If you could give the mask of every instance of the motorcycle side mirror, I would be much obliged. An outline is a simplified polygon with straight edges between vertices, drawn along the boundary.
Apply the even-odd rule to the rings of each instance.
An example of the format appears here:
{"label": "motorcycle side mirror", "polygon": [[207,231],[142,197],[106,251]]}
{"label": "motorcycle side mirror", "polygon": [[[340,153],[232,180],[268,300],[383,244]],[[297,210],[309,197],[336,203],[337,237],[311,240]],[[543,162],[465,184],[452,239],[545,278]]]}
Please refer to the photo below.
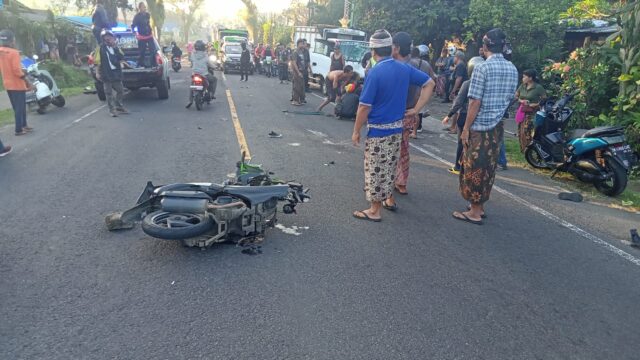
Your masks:
{"label": "motorcycle side mirror", "polygon": [[33,54],[32,59],[37,61],[39,59],[38,55],[34,55]]}

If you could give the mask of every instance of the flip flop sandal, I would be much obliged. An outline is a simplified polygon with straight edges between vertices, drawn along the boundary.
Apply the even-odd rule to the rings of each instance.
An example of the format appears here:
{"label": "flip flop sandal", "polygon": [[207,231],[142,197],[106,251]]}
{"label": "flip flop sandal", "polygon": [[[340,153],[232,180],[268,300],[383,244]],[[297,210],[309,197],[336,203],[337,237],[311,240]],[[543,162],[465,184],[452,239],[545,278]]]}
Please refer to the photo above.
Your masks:
{"label": "flip flop sandal", "polygon": [[[461,221],[468,222],[472,224],[479,225],[483,225],[483,221],[481,220],[479,221],[473,220],[467,217],[464,213],[460,212],[454,212],[452,215],[453,218]],[[455,214],[460,214],[462,217],[455,216],[457,215]]]}
{"label": "flip flop sandal", "polygon": [[[381,222],[381,219],[377,219],[371,218],[364,212],[362,211],[358,211],[354,213],[353,212],[353,217],[360,220],[375,222]],[[361,214],[364,216],[359,216],[355,214]]]}
{"label": "flip flop sandal", "polygon": [[403,192],[401,191],[396,187],[395,188],[394,187],[395,191],[401,195],[408,195],[408,192],[406,191]]}
{"label": "flip flop sandal", "polygon": [[558,194],[558,198],[562,200],[564,200],[576,202],[581,202],[583,201],[583,197],[580,193],[574,192],[564,192]]}
{"label": "flip flop sandal", "polygon": [[[481,216],[482,219],[486,219],[487,217],[487,216],[483,211],[483,214]],[[469,205],[468,204],[467,209],[470,211],[471,210],[471,206]]]}
{"label": "flip flop sandal", "polygon": [[383,201],[382,203],[382,207],[387,210],[394,212],[398,210],[398,208],[397,204],[393,203],[395,204],[391,206],[386,204],[386,201]]}
{"label": "flip flop sandal", "polygon": [[20,131],[22,132],[17,132],[16,131],[15,136],[20,136],[28,134],[28,132],[24,130]]}

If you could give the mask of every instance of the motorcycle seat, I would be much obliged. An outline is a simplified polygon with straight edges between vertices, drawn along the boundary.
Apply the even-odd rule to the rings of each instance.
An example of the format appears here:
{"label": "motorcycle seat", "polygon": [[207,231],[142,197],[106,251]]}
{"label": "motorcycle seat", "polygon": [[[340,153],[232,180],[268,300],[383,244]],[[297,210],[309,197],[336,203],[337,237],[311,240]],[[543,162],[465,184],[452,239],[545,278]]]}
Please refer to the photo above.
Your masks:
{"label": "motorcycle seat", "polygon": [[589,130],[585,129],[574,129],[570,131],[569,136],[570,139],[579,138],[583,137]]}
{"label": "motorcycle seat", "polygon": [[273,185],[269,186],[227,186],[224,188],[224,192],[229,195],[235,196],[243,199],[249,202],[251,207],[258,204],[274,199],[278,199],[286,197],[288,195],[289,187],[288,185]]}
{"label": "motorcycle seat", "polygon": [[617,126],[604,126],[602,127],[597,127],[593,129],[587,131],[580,137],[601,137],[606,136],[623,134],[624,132],[623,127]]}

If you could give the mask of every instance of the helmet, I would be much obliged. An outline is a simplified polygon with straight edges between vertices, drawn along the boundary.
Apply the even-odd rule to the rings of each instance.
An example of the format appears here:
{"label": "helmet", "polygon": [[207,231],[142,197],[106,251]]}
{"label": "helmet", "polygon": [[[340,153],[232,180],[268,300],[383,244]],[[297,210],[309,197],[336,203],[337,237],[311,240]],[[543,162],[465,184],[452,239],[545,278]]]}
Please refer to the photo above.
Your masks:
{"label": "helmet", "polygon": [[354,83],[350,83],[345,86],[345,90],[347,93],[351,93],[355,92],[356,88],[356,85]]}
{"label": "helmet", "polygon": [[206,50],[206,46],[204,42],[201,40],[197,40],[194,44],[194,49],[197,51],[204,51]]}
{"label": "helmet", "polygon": [[107,29],[103,29],[100,34],[100,37],[103,38],[105,36],[109,35],[115,37],[114,33],[111,30]]}
{"label": "helmet", "polygon": [[456,47],[452,45],[448,47],[449,56],[450,55],[454,55],[456,50]]}
{"label": "helmet", "polygon": [[475,57],[474,57],[468,61],[467,66],[468,75],[470,78],[472,74],[475,67],[476,66],[484,62],[484,60],[482,57],[478,56],[477,56]]}
{"label": "helmet", "polygon": [[427,45],[422,44],[417,47],[420,53],[420,57],[428,56],[429,54],[429,49]]}
{"label": "helmet", "polygon": [[4,46],[9,45],[13,42],[14,38],[14,33],[10,30],[3,30],[1,31],[0,32],[0,46]]}

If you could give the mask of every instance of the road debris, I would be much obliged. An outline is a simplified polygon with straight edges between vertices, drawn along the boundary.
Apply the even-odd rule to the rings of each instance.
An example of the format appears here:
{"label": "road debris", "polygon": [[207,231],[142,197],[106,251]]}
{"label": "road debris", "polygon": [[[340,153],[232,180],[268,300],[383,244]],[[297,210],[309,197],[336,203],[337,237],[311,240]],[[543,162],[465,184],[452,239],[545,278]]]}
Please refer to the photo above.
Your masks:
{"label": "road debris", "polygon": [[638,234],[637,229],[632,229],[630,230],[631,240],[631,246],[636,247],[640,247],[640,237]]}
{"label": "road debris", "polygon": [[576,202],[581,202],[583,201],[583,197],[580,193],[576,192],[564,192],[558,194],[558,198],[562,200],[564,200]]}
{"label": "road debris", "polygon": [[267,135],[271,138],[280,138],[284,135],[278,133],[274,131],[272,131]]}

